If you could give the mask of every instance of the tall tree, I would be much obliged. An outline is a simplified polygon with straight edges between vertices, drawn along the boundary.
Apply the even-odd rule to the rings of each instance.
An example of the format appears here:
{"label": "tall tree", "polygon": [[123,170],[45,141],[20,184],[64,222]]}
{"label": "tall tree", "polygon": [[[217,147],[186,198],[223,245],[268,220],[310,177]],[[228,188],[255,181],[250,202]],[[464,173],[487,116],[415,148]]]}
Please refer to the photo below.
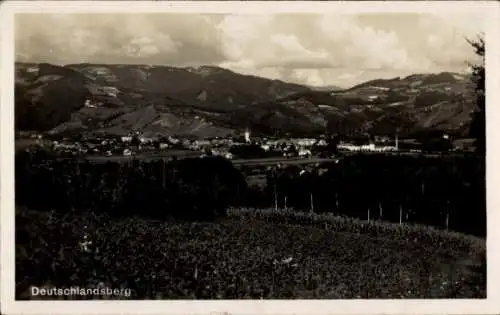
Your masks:
{"label": "tall tree", "polygon": [[485,119],[486,121],[485,112],[485,65],[484,61],[485,55],[485,43],[483,35],[479,35],[476,40],[467,39],[468,42],[472,47],[477,55],[481,58],[481,62],[476,64],[471,64],[472,72],[474,78],[475,84],[476,97],[477,109],[473,112],[472,120],[469,132],[470,136],[476,139],[476,151],[478,154],[485,155],[486,151],[486,138]]}

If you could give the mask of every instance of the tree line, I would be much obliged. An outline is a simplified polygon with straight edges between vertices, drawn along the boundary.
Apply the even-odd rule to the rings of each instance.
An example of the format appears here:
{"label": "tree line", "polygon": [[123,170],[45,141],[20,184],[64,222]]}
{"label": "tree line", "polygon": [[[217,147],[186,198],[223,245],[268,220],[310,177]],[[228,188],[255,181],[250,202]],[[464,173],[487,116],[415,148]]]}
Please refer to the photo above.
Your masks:
{"label": "tree line", "polygon": [[224,216],[228,207],[291,208],[301,211],[328,212],[362,219],[425,224],[483,236],[486,232],[486,207],[484,159],[474,156],[430,158],[424,157],[377,155],[356,155],[343,158],[339,161],[305,169],[294,166],[262,170],[266,180],[262,186],[247,185],[248,176],[223,157],[209,157],[166,162],[161,160],[149,162],[132,160],[128,163],[109,162],[104,164],[93,164],[87,161],[47,159],[38,153],[23,152],[16,155],[16,203],[40,210],[77,211],[102,211],[115,215],[141,215],[161,219],[168,218],[194,220],[211,220]]}
{"label": "tree line", "polygon": [[228,206],[234,205],[246,188],[246,183],[242,174],[235,169],[230,161],[219,157],[208,157],[201,159],[183,159],[166,162],[161,160],[149,162],[131,159],[129,163],[110,162],[99,164],[92,163],[87,160],[61,160],[50,158],[39,152],[24,152],[16,155],[15,172],[16,204],[25,205],[34,209],[63,211],[102,211],[114,215],[142,215],[160,219],[169,218],[195,220],[211,220],[224,215]]}
{"label": "tree line", "polygon": [[486,234],[486,204],[484,159],[474,156],[425,157],[359,154],[341,159],[338,163],[332,163],[304,169],[294,166],[282,169],[276,168],[267,172],[267,185],[249,188],[253,195],[250,206],[257,207],[291,208],[303,211],[326,212],[368,220],[380,220],[393,222],[422,224],[434,226],[482,236]]}

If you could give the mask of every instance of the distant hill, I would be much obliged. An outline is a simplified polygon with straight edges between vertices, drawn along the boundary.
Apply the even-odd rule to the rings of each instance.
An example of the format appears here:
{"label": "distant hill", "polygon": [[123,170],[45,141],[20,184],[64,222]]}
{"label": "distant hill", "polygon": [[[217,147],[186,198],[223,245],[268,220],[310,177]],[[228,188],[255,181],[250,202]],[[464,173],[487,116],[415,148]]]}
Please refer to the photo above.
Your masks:
{"label": "distant hill", "polygon": [[228,135],[241,132],[246,127],[251,128],[253,133],[272,134],[298,134],[305,135],[329,132],[353,133],[366,132],[378,134],[418,132],[423,129],[436,129],[462,133],[466,131],[470,120],[470,114],[474,107],[473,90],[469,77],[453,73],[423,74],[387,80],[374,80],[343,90],[336,87],[311,87],[258,77],[239,74],[223,68],[208,66],[180,68],[160,66],[74,64],[63,66],[40,64],[16,63],[15,89],[16,129],[46,131],[55,133],[78,132],[113,134],[126,134],[132,130],[139,130],[148,135],[168,135],[189,136],[201,138]]}

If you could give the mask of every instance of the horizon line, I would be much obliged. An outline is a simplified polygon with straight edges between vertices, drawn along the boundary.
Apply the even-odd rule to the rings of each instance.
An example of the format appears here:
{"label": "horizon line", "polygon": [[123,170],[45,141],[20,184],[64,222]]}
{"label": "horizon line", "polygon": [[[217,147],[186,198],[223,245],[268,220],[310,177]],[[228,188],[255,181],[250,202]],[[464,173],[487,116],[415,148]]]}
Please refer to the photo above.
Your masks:
{"label": "horizon line", "polygon": [[[204,64],[188,66],[190,65],[183,66],[179,65],[157,64],[133,63],[124,64],[122,63],[103,63],[81,62],[62,64],[48,62],[26,61],[22,61],[14,60],[14,64],[47,64],[62,67],[66,67],[74,65],[112,66],[160,67],[182,69],[210,67],[225,70],[239,75],[259,78],[291,84],[298,85],[310,88],[326,88],[330,87],[335,88],[339,88],[343,90],[349,89],[368,82],[376,80],[382,80],[403,79],[417,75],[437,75],[445,73],[464,75],[469,75],[471,74],[470,70],[465,70],[461,72],[455,71],[418,72],[403,76],[396,76],[386,79],[373,79],[365,81],[359,81],[358,83],[348,86],[342,86],[334,84],[316,85],[296,83],[279,79],[275,79],[257,75],[246,74],[224,67],[216,65]],[[358,69],[354,68],[349,70],[364,71],[380,71],[380,69]],[[344,69],[347,67],[324,67],[320,69],[330,68],[335,69]],[[307,69],[305,68],[293,68],[296,69]],[[411,72],[410,68],[407,72]]]}

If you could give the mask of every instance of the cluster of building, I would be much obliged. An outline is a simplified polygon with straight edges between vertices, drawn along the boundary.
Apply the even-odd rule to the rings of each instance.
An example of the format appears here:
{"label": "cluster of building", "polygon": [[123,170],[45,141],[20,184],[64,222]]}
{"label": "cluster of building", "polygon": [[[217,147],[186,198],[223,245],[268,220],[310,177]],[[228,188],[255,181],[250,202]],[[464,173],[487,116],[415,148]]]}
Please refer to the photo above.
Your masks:
{"label": "cluster of building", "polygon": [[337,146],[339,151],[360,152],[384,152],[399,151],[399,140],[396,135],[393,145],[390,145],[391,139],[387,137],[375,137],[375,143],[373,142],[365,144],[357,145],[349,143],[341,143]]}
{"label": "cluster of building", "polygon": [[396,151],[398,150],[397,146],[377,145],[373,143],[362,145],[357,145],[345,143],[343,143],[338,145],[338,149],[340,150],[344,150],[352,152],[383,152]]}
{"label": "cluster of building", "polygon": [[[137,154],[165,152],[184,151],[198,152],[200,156],[213,155],[223,156],[229,159],[233,159],[232,148],[239,146],[250,145],[258,147],[269,156],[298,157],[310,157],[321,151],[321,147],[325,147],[329,144],[325,138],[283,138],[279,139],[273,138],[251,137],[250,131],[247,130],[242,137],[204,139],[194,140],[177,138],[172,136],[157,138],[144,137],[138,131],[128,135],[119,137],[103,136],[81,137],[77,140],[65,138],[54,140],[46,139],[41,135],[32,135],[31,138],[36,140],[38,146],[47,146],[56,151],[70,155],[131,156]],[[338,151],[357,152],[384,152],[399,151],[399,141],[397,137],[393,140],[387,137],[379,137],[370,143],[358,144],[340,142],[337,147]]]}
{"label": "cluster of building", "polygon": [[126,136],[99,136],[71,138],[61,137],[49,137],[38,134],[36,135],[31,135],[35,145],[42,147],[46,147],[63,154],[71,156],[88,155],[121,156],[130,156],[141,153],[186,150],[197,152],[202,156],[207,154],[223,156],[230,159],[234,157],[230,149],[237,146],[251,145],[260,147],[265,152],[273,152],[275,155],[289,157],[296,156],[304,157],[312,155],[311,150],[312,146],[326,146],[326,141],[323,139],[273,139],[256,137],[252,138],[248,130],[243,137],[200,139],[195,140],[178,138],[170,136],[166,137],[147,137],[143,136],[138,132],[133,132]]}

